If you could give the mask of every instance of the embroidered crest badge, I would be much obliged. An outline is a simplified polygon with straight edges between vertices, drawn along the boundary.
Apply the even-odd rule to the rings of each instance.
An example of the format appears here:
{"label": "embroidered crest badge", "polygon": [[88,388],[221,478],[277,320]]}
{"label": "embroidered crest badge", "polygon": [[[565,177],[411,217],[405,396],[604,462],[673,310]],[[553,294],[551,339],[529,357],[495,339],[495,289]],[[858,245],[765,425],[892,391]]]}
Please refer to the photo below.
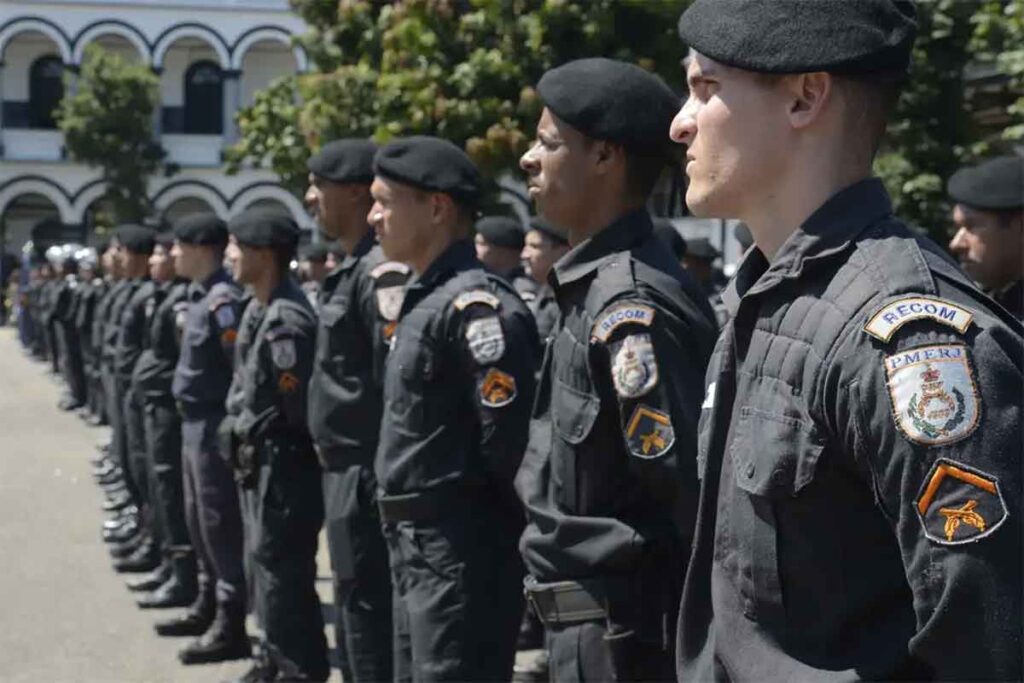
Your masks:
{"label": "embroidered crest badge", "polygon": [[639,404],[634,410],[626,425],[625,434],[627,445],[631,454],[644,459],[653,459],[665,454],[673,446],[675,438],[674,431],[669,415],[644,404]]}
{"label": "embroidered crest badge", "polygon": [[516,382],[513,376],[496,368],[491,368],[480,383],[480,397],[482,405],[493,408],[503,407],[513,402],[517,395]]}
{"label": "embroidered crest badge", "polygon": [[649,334],[633,334],[624,338],[613,357],[611,371],[616,392],[623,398],[637,398],[649,392],[658,382],[658,368],[651,340]]}
{"label": "embroidered crest badge", "polygon": [[399,316],[404,298],[404,287],[400,285],[399,286],[379,287],[375,290],[375,294],[379,313],[384,320],[391,321],[397,320]]}
{"label": "embroidered crest badge", "polygon": [[295,366],[297,359],[296,348],[292,337],[278,337],[270,342],[272,360],[275,366],[282,370],[287,370]]}
{"label": "embroidered crest badge", "polygon": [[977,541],[993,533],[1006,519],[1008,512],[996,478],[984,472],[952,460],[940,458],[932,467],[925,479],[917,499],[916,510],[926,537],[940,545],[957,545]]}
{"label": "embroidered crest badge", "polygon": [[466,338],[471,352],[477,363],[482,365],[495,362],[503,356],[505,349],[505,341],[499,318],[495,315],[471,320],[466,328]]}
{"label": "embroidered crest badge", "polygon": [[226,328],[235,324],[235,314],[232,306],[226,302],[214,310],[214,313],[217,324],[222,328]]}
{"label": "embroidered crest badge", "polygon": [[937,345],[911,349],[887,356],[885,360],[888,386],[893,407],[895,422],[906,438],[916,443],[932,446],[955,442],[968,436],[978,427],[981,406],[966,348],[961,345]]}

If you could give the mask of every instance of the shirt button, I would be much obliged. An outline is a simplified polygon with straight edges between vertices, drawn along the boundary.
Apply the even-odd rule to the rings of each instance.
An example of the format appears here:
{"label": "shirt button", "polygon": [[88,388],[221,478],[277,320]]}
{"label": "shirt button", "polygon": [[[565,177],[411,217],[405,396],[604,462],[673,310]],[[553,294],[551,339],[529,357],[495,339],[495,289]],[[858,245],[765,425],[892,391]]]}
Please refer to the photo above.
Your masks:
{"label": "shirt button", "polygon": [[752,478],[756,470],[756,466],[754,462],[748,462],[745,473],[748,478]]}

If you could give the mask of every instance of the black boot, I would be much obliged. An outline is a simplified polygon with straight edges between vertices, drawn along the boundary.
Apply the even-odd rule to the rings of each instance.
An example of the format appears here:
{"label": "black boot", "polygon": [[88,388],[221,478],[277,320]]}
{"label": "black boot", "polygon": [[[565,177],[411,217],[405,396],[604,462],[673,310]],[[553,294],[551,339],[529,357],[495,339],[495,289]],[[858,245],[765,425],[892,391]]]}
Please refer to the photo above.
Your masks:
{"label": "black boot", "polygon": [[121,559],[126,558],[136,552],[141,545],[148,541],[148,537],[141,530],[137,530],[135,534],[123,541],[117,542],[113,542],[107,547],[113,559]]}
{"label": "black boot", "polygon": [[157,568],[160,562],[160,557],[155,545],[152,541],[141,545],[137,550],[127,557],[113,561],[114,570],[120,573],[128,572],[135,573],[149,572]]}
{"label": "black boot", "polygon": [[277,667],[267,653],[263,646],[258,646],[253,657],[253,664],[250,669],[239,678],[231,682],[233,683],[269,683],[276,680],[279,672]]}
{"label": "black boot", "polygon": [[153,571],[136,577],[129,578],[126,582],[128,589],[134,592],[146,592],[155,590],[165,583],[172,575],[170,562],[166,560]]}
{"label": "black boot", "polygon": [[246,658],[250,656],[251,650],[245,626],[245,612],[243,606],[237,603],[218,604],[216,615],[209,629],[195,641],[179,652],[179,659],[184,665],[206,663]]}
{"label": "black boot", "polygon": [[196,576],[195,563],[190,551],[172,554],[166,562],[171,568],[168,578],[163,584],[150,593],[140,596],[136,603],[142,609],[155,608],[186,607],[194,601],[198,590]]}
{"label": "black boot", "polygon": [[211,588],[204,587],[199,590],[195,600],[184,614],[156,623],[154,627],[158,635],[165,636],[201,636],[212,624],[216,608],[212,586]]}

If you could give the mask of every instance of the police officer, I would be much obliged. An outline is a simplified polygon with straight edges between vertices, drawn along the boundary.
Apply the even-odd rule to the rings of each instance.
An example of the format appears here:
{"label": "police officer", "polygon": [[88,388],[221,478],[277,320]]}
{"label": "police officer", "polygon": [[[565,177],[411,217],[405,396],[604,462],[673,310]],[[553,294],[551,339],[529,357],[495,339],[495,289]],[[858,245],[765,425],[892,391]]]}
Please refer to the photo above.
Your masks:
{"label": "police officer", "polygon": [[388,545],[394,585],[395,680],[510,680],[516,636],[522,613],[521,570],[514,544],[524,521],[511,484],[525,445],[538,342],[532,316],[509,282],[485,269],[476,257],[470,235],[481,182],[478,171],[462,150],[435,137],[413,137],[397,140],[380,149],[375,157],[371,218],[385,257],[408,264],[415,274],[405,292],[384,373],[384,410],[375,468],[380,494],[378,503]]}
{"label": "police officer", "polygon": [[97,303],[104,293],[104,281],[101,275],[99,255],[104,250],[91,247],[84,247],[76,255],[80,271],[80,281],[78,297],[73,324],[79,340],[81,360],[81,376],[84,388],[85,404],[80,414],[83,419],[89,421],[102,412],[99,408],[100,395],[97,389],[97,379],[95,374],[96,350],[93,340],[92,333]]}
{"label": "police officer", "polygon": [[529,304],[534,301],[538,285],[524,270],[521,257],[524,246],[524,230],[518,219],[510,216],[495,215],[482,218],[477,221],[474,227],[475,232],[474,241],[477,257],[484,266],[503,277],[510,282],[523,299]]}
{"label": "police officer", "polygon": [[109,399],[107,392],[109,382],[104,379],[103,364],[103,350],[105,335],[105,325],[109,316],[109,309],[125,282],[119,260],[115,257],[116,247],[116,240],[110,239],[101,253],[100,260],[103,272],[103,283],[100,294],[96,301],[91,330],[91,376],[97,396],[97,409],[90,423],[96,426],[109,423],[108,403]]}
{"label": "police officer", "polygon": [[959,260],[963,268],[982,289],[1020,320],[1024,320],[1024,157],[1006,156],[987,161],[975,167],[963,168],[951,177],[948,184],[948,193],[954,203],[953,220],[957,230],[948,247]]}
{"label": "police officer", "polygon": [[549,278],[562,313],[546,354],[527,453],[516,486],[527,508],[528,523],[520,545],[529,573],[526,583],[529,601],[546,627],[551,680],[663,680],[672,679],[672,624],[690,543],[697,497],[695,434],[701,396],[700,383],[714,339],[715,325],[706,298],[655,236],[645,204],[670,155],[665,134],[678,101],[661,79],[632,64],[600,58],[574,61],[545,73],[536,88],[545,106],[537,128],[537,141],[519,161],[542,217],[566,229],[571,249],[554,267]]}
{"label": "police officer", "polygon": [[325,681],[329,674],[321,606],[315,589],[317,540],[323,520],[321,473],[307,425],[307,397],[316,339],[316,316],[302,289],[288,273],[299,240],[299,227],[285,214],[253,210],[232,218],[228,227],[239,254],[234,264],[235,279],[251,288],[253,300],[244,313],[236,356],[236,370],[231,394],[240,394],[240,409],[231,426],[238,445],[234,450],[236,475],[241,485],[253,608],[264,633],[259,655],[244,681],[297,680]]}
{"label": "police officer", "polygon": [[251,653],[245,627],[246,601],[242,529],[238,494],[231,467],[220,455],[217,434],[225,415],[225,401],[232,377],[234,353],[242,307],[242,291],[222,266],[228,235],[224,222],[210,214],[197,214],[174,224],[175,244],[172,251],[177,273],[191,281],[181,336],[181,346],[171,389],[182,417],[182,459],[186,523],[199,566],[197,599],[182,616],[156,624],[159,635],[201,635],[179,653],[179,659],[186,664],[243,658]]}
{"label": "police officer", "polygon": [[1021,676],[1021,492],[1020,439],[1024,344],[1020,324],[976,289],[933,242],[915,236],[895,215],[882,183],[871,176],[872,160],[908,66],[916,28],[912,3],[887,0],[823,3],[696,0],[682,16],[679,33],[692,50],[687,68],[690,96],[672,124],[671,136],[687,146],[687,204],[695,216],[742,219],[756,240],[723,297],[731,315],[713,354],[700,424],[699,461],[702,485],[695,544],[681,603],[677,670],[680,680],[1019,680]]}
{"label": "police officer", "polygon": [[302,288],[306,293],[309,300],[315,311],[318,311],[319,303],[319,294],[328,271],[326,264],[328,255],[328,245],[322,242],[318,242],[305,245],[300,249],[299,258],[299,268],[298,273]]}
{"label": "police officer", "polygon": [[687,272],[693,276],[704,291],[710,302],[715,313],[717,321],[720,326],[724,324],[728,316],[727,312],[722,302],[721,294],[727,284],[727,280],[721,270],[714,265],[721,255],[720,251],[706,238],[700,237],[686,240],[686,252],[682,257],[682,263]]}
{"label": "police officer", "polygon": [[62,365],[61,369],[67,392],[57,405],[60,409],[68,411],[76,410],[86,403],[86,389],[82,364],[81,342],[75,320],[81,293],[81,284],[77,254],[82,249],[81,245],[68,243],[61,247],[60,284],[56,297],[54,314],[57,336],[61,350]]}
{"label": "police officer", "polygon": [[521,255],[526,274],[533,280],[537,288],[533,299],[528,301],[528,305],[535,318],[541,342],[544,346],[555,328],[559,311],[554,292],[549,283],[549,275],[553,266],[569,249],[566,233],[538,216],[530,220],[530,228],[525,237]]}
{"label": "police officer", "polygon": [[670,251],[678,262],[685,267],[683,260],[687,253],[687,242],[682,236],[669,219],[661,218],[654,220],[654,234]]}
{"label": "police officer", "polygon": [[186,607],[196,599],[197,587],[196,562],[185,519],[181,454],[181,420],[171,391],[174,372],[180,352],[180,343],[189,301],[187,295],[189,281],[177,275],[172,255],[174,236],[168,232],[158,236],[150,262],[150,275],[157,288],[148,331],[149,342],[136,363],[132,379],[134,392],[143,405],[147,461],[148,487],[155,526],[159,529],[160,549],[167,579],[150,592],[139,597],[137,602],[142,608]]}
{"label": "police officer", "polygon": [[344,680],[358,683],[391,680],[391,592],[387,548],[382,534],[376,502],[377,485],[372,466],[380,431],[384,364],[410,272],[406,265],[386,260],[366,219],[373,201],[370,191],[376,146],[368,140],[348,139],[330,142],[309,160],[310,184],[304,200],[326,237],[337,240],[346,257],[327,277],[322,289],[314,371],[309,388],[309,424],[323,468],[323,487],[326,532],[333,572],[336,610],[335,638],[342,663]]}

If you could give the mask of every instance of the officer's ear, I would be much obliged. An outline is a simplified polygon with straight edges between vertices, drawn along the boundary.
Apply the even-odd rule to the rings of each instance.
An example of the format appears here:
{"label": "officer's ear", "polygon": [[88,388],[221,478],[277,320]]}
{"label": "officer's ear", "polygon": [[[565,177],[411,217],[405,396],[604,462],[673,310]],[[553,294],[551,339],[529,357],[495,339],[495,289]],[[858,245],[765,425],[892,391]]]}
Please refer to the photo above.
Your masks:
{"label": "officer's ear", "polygon": [[811,72],[782,77],[782,86],[788,98],[788,108],[787,113],[792,129],[805,129],[821,119],[826,107],[832,100],[834,80],[831,75],[825,72]]}

